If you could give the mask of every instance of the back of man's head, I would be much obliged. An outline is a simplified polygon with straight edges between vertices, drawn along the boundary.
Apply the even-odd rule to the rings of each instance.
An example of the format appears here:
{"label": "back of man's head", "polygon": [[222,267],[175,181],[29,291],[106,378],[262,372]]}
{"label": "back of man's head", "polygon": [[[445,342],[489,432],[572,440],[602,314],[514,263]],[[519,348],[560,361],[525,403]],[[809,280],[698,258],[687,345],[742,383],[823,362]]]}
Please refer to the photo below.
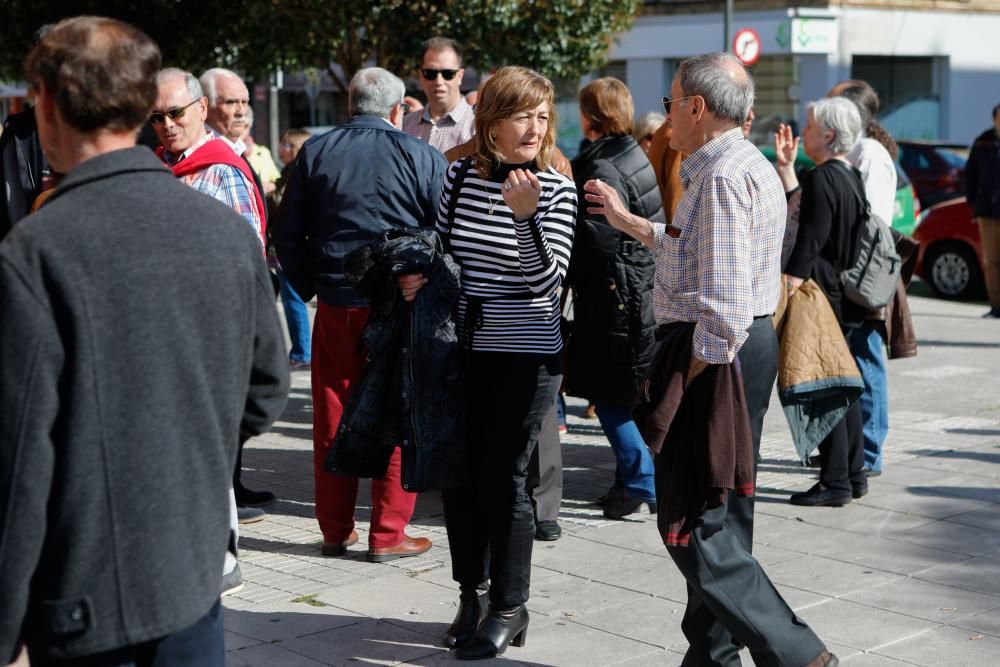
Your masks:
{"label": "back of man's head", "polygon": [[358,71],[350,82],[348,91],[349,101],[349,111],[352,116],[365,115],[372,115],[384,118],[388,118],[393,107],[402,102],[405,95],[405,87],[402,81],[392,73],[378,67],[372,67]]}
{"label": "back of man's head", "polygon": [[684,96],[701,96],[705,101],[706,109],[718,118],[732,123],[734,127],[744,123],[753,105],[755,94],[754,80],[743,64],[733,55],[728,53],[714,52],[693,57],[683,61],[678,69],[677,76]]}
{"label": "back of man's head", "polygon": [[42,85],[52,97],[63,120],[79,132],[91,132],[102,129],[117,132],[135,130],[146,120],[157,97],[156,74],[160,67],[160,52],[155,42],[137,28],[114,19],[90,16],[80,16],[62,21],[51,28],[29,54],[25,64],[27,82],[35,89]]}

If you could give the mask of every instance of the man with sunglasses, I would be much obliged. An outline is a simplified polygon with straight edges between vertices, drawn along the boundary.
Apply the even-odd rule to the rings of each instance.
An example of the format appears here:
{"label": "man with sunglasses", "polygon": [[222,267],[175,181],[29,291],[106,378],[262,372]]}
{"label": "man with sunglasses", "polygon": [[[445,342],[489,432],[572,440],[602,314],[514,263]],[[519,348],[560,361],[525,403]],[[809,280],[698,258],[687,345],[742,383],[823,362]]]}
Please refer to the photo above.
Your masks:
{"label": "man with sunglasses", "polygon": [[[650,385],[668,384],[680,376],[680,388],[652,408],[654,417],[639,428],[659,453],[655,459],[660,532],[671,557],[687,581],[688,603],[681,625],[689,645],[684,665],[740,665],[739,649],[746,645],[756,665],[834,667],[839,661],[782,598],[752,553],[756,461],[764,418],[777,373],[777,340],[771,318],[779,302],[780,256],[787,209],[783,188],[775,171],[742,131],[754,101],[755,83],[747,70],[732,54],[712,53],[682,61],[663,106],[672,129],[671,148],[687,155],[679,169],[684,190],[670,224],[657,224],[629,213],[612,187],[595,180],[584,183],[590,213],[605,215],[609,223],[653,249],[656,261],[653,301],[661,346],[655,357],[675,356]],[[728,425],[730,436],[712,437],[721,423],[712,417],[727,411],[735,417]],[[673,397],[679,401],[669,419],[660,410]],[[685,427],[700,435],[684,438]],[[687,340],[668,348],[670,340]],[[738,419],[747,428],[734,428]]]}
{"label": "man with sunglasses", "polygon": [[461,64],[461,53],[459,45],[453,40],[445,37],[434,37],[424,42],[421,66],[418,71],[419,83],[427,98],[428,105],[421,111],[410,113],[403,118],[403,130],[408,134],[428,143],[443,153],[469,140],[474,134],[474,109],[462,95],[460,89],[464,74]]}
{"label": "man with sunglasses", "polygon": [[198,80],[189,72],[175,68],[166,68],[157,75],[158,96],[149,120],[161,144],[158,154],[179,178],[196,189],[222,202],[244,217],[264,244],[264,201],[254,182],[254,176],[248,163],[235,153],[231,145],[212,134],[206,126],[209,105]]}

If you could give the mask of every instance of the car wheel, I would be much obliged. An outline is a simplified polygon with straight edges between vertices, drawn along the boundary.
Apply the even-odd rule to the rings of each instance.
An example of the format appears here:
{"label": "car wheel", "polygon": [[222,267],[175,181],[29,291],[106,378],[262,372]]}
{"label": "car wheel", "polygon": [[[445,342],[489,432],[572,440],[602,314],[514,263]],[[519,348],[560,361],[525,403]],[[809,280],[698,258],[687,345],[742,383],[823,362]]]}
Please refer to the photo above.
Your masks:
{"label": "car wheel", "polygon": [[965,300],[981,296],[984,289],[983,279],[977,256],[971,246],[958,242],[947,242],[932,246],[927,252],[924,262],[924,277],[936,293],[944,298]]}

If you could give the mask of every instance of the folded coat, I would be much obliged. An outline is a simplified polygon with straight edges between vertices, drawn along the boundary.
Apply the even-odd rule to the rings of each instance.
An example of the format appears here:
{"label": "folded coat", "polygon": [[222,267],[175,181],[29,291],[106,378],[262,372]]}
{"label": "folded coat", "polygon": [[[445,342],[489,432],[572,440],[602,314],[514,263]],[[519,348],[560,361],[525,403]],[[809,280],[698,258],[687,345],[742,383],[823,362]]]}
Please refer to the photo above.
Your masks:
{"label": "folded coat", "polygon": [[811,279],[805,281],[791,299],[782,297],[774,317],[775,327],[779,340],[778,393],[800,459],[805,463],[811,453],[845,415],[851,403],[858,399],[864,390],[864,384],[840,326],[825,294],[816,282]]}
{"label": "folded coat", "polygon": [[685,389],[692,351],[693,323],[673,323],[659,327],[656,333],[657,343],[647,376],[642,385],[633,417],[647,446],[656,453],[656,487],[658,501],[658,529],[667,547],[686,547],[697,518],[708,507],[715,507],[725,503],[730,489],[742,496],[751,496],[754,492],[753,444],[738,358],[728,365],[711,364]]}
{"label": "folded coat", "polygon": [[[461,353],[452,316],[460,290],[460,268],[444,250],[440,239],[434,230],[409,228],[387,232],[379,242],[358,248],[345,258],[345,277],[370,299],[371,311],[362,338],[370,361],[360,380],[354,385],[325,464],[327,471],[361,477],[383,478],[395,446],[401,446],[403,489],[413,492],[462,484],[466,476],[465,409],[461,368]],[[410,304],[404,301],[396,284],[398,275],[421,273],[429,280]]]}

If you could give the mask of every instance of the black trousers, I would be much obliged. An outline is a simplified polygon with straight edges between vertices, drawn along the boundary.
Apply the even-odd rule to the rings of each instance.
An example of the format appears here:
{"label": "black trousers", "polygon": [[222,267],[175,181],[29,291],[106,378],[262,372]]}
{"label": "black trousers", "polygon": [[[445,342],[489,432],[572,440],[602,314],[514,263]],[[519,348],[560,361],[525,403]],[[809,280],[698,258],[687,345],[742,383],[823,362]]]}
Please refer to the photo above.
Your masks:
{"label": "black trousers", "polygon": [[[699,518],[692,532],[688,547],[667,550],[687,581],[688,602],[681,628],[689,642],[689,648],[682,663],[684,667],[741,665],[738,650],[746,645],[757,666],[796,667],[806,664],[824,650],[824,645],[805,623],[793,613],[752,555],[754,500],[731,492],[726,504],[706,510]],[[778,343],[770,317],[756,318],[748,330],[749,336],[738,353],[753,441],[755,469],[764,419],[777,373]],[[657,497],[667,497],[660,488],[665,460],[657,456]]]}
{"label": "black trousers", "polygon": [[191,626],[156,640],[95,655],[70,659],[56,659],[46,658],[33,654],[29,646],[29,658],[31,667],[188,667],[194,665],[201,667],[225,667],[225,651],[222,606],[217,600],[208,613]]}
{"label": "black trousers", "polygon": [[559,423],[555,400],[552,407],[548,410],[543,421],[537,447],[533,453],[529,465],[527,486],[537,521],[558,520],[563,490],[561,445],[558,428]]}
{"label": "black trousers", "polygon": [[490,581],[490,604],[497,608],[512,608],[528,600],[532,549],[535,525],[526,485],[530,458],[537,444],[544,419],[552,406],[562,378],[559,355],[534,355],[514,353],[471,352],[465,369],[468,403],[468,433],[470,452],[470,477],[466,485],[443,491],[443,501],[452,562],[453,577],[463,592],[471,592],[488,577]]}
{"label": "black trousers", "polygon": [[851,404],[843,419],[835,426],[819,446],[821,466],[820,481],[825,487],[847,493],[852,492],[852,485],[863,486],[867,484],[867,474],[862,470],[864,462],[863,414],[860,399]]}

